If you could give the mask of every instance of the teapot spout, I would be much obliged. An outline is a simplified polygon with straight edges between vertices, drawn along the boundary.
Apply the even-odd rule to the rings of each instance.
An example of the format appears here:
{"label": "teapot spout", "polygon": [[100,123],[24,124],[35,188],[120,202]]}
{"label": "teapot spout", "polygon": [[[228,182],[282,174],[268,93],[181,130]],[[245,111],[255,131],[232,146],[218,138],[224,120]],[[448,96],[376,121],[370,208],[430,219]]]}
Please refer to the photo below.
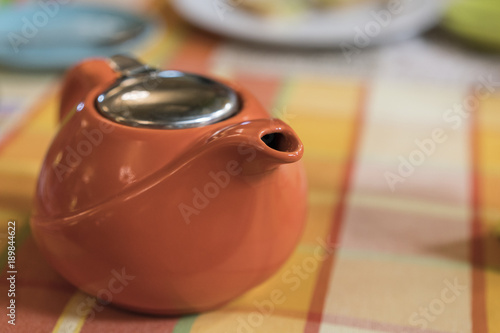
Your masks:
{"label": "teapot spout", "polygon": [[222,130],[212,136],[213,139],[223,139],[218,141],[230,146],[237,145],[237,151],[246,170],[251,173],[272,169],[280,165],[297,162],[302,158],[304,149],[302,143],[297,135],[290,126],[278,119],[259,119],[255,120],[249,120]]}
{"label": "teapot spout", "polygon": [[280,120],[273,119],[264,121],[264,124],[260,123],[254,123],[255,131],[259,140],[255,143],[257,149],[261,152],[263,156],[267,158],[270,163],[275,163],[279,164],[292,163],[299,161],[303,155],[303,145],[296,133],[287,124]]}

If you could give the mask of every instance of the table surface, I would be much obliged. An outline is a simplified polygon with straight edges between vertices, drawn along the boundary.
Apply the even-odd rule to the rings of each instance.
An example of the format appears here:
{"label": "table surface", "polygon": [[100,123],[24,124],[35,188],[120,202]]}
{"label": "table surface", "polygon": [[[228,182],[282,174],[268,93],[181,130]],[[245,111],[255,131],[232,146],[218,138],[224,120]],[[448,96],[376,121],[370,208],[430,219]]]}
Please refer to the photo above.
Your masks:
{"label": "table surface", "polygon": [[[368,333],[374,332],[500,332],[500,196],[497,192],[500,185],[500,64],[498,56],[477,53],[438,33],[393,45],[365,50],[348,58],[342,52],[286,50],[225,40],[190,27],[172,13],[168,5],[155,2],[135,8],[166,17],[168,29],[159,33],[137,52],[143,60],[160,67],[212,74],[236,80],[253,92],[273,114],[291,124],[306,145],[304,159],[309,183],[309,210],[306,230],[293,255],[272,278],[217,311],[176,318],[142,316],[109,306],[84,312],[77,310],[88,297],[63,280],[40,255],[28,228],[34,188],[41,161],[57,128],[56,117],[60,74],[20,73],[4,69],[0,71],[0,191],[1,251],[0,303],[3,315],[0,321],[0,331],[25,332],[322,332]],[[7,222],[14,218],[17,224],[16,327],[9,325],[5,314],[7,303]],[[276,288],[284,292],[284,301],[263,315],[258,308]],[[325,243],[334,249],[320,261],[313,253],[325,250]],[[293,273],[296,265],[306,265],[306,274]]]}

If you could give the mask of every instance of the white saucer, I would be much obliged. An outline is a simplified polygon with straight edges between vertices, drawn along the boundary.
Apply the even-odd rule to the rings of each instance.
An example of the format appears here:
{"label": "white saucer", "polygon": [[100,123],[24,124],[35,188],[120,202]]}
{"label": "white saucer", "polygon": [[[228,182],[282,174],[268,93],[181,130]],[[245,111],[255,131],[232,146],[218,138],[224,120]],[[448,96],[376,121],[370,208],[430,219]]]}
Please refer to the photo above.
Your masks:
{"label": "white saucer", "polygon": [[[389,12],[388,7],[377,2],[367,3],[347,9],[333,10],[322,12],[311,12],[299,18],[276,20],[253,15],[239,8],[236,0],[174,0],[172,4],[179,14],[196,26],[215,33],[237,39],[283,46],[314,47],[339,47],[345,44],[360,47],[364,44],[375,44],[408,38],[417,35],[439,23],[446,7],[446,1],[440,0],[402,0],[399,14]],[[377,20],[375,14],[385,10],[391,19]],[[359,37],[363,33],[367,38]]]}

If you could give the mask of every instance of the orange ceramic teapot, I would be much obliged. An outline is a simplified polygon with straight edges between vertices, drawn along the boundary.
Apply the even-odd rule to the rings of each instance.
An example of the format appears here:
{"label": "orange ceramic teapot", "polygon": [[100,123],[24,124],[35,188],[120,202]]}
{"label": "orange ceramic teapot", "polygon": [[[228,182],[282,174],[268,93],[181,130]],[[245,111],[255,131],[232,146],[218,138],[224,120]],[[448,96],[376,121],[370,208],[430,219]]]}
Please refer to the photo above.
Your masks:
{"label": "orange ceramic teapot", "polygon": [[174,315],[208,310],[227,302],[267,279],[285,262],[298,242],[304,224],[306,211],[306,184],[301,159],[303,152],[302,142],[288,125],[268,114],[249,93],[232,83],[222,83],[206,77],[175,71],[158,71],[124,55],[111,58],[85,61],[69,71],[64,82],[61,106],[61,127],[44,160],[38,182],[31,225],[34,236],[42,252],[57,271],[75,286],[107,303],[146,313]]}

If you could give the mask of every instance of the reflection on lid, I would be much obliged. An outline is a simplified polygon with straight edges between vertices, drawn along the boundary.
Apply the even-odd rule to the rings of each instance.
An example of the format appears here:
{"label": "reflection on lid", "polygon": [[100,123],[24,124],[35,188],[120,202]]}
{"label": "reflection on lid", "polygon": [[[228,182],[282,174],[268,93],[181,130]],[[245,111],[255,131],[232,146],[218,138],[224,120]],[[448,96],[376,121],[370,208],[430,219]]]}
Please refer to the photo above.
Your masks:
{"label": "reflection on lid", "polygon": [[225,85],[201,76],[175,71],[165,71],[144,73],[134,76],[124,77],[97,98],[97,106],[100,113],[107,118],[121,124],[136,127],[167,129],[173,129],[199,127],[219,122],[236,114],[240,107],[238,97],[235,91]]}

